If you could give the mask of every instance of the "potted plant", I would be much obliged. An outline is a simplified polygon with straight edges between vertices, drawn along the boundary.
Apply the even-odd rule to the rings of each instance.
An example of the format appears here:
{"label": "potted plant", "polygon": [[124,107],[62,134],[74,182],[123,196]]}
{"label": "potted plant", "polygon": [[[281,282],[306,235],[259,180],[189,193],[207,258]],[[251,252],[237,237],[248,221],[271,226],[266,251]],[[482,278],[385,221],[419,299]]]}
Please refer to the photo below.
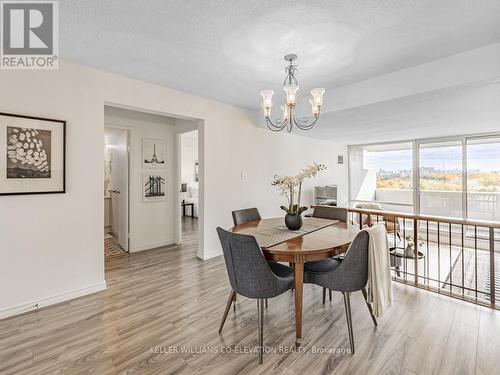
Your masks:
{"label": "potted plant", "polygon": [[[405,236],[406,241],[406,245],[407,243],[405,250],[405,257],[412,258],[415,256],[414,250],[415,244],[413,237],[410,235]],[[418,240],[417,245],[419,249],[424,243],[423,239],[420,237],[418,237]]]}
{"label": "potted plant", "polygon": [[307,206],[301,206],[302,183],[306,179],[315,177],[318,171],[326,169],[326,166],[314,163],[311,165],[306,167],[298,174],[294,176],[279,176],[275,175],[271,185],[276,186],[279,190],[281,195],[285,196],[289,206],[279,206],[286,212],[285,219],[285,223],[288,229],[293,230],[299,230],[302,226],[302,213],[307,210]]}

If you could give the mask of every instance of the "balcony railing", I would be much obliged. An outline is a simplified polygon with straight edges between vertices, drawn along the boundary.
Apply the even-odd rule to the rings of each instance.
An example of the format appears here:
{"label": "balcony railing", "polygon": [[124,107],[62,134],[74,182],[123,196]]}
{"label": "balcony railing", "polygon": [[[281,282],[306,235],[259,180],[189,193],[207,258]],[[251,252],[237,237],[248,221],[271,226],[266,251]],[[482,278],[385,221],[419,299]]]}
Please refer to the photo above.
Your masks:
{"label": "balcony railing", "polygon": [[[421,212],[431,215],[441,215],[449,217],[462,217],[462,208],[463,204],[461,191],[427,190],[421,190],[420,195],[421,198],[420,205]],[[500,221],[500,192],[483,192],[467,191],[467,208],[468,216],[476,219],[494,221]],[[406,212],[411,212],[413,205],[413,191],[409,189],[374,189],[374,201],[383,205],[384,209],[401,211]]]}
{"label": "balcony railing", "polygon": [[361,228],[383,222],[388,231],[391,253],[391,267],[394,281],[403,283],[496,309],[500,309],[500,270],[500,247],[494,236],[500,232],[500,223],[480,220],[466,220],[404,213],[398,212],[349,208],[349,219],[352,225],[357,225]]}

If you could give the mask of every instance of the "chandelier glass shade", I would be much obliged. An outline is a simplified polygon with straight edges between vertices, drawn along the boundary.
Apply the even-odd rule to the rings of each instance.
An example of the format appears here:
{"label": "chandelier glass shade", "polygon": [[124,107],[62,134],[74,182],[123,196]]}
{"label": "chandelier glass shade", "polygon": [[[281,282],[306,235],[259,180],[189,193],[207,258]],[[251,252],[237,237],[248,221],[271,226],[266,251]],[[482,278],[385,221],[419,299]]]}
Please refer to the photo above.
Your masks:
{"label": "chandelier glass shade", "polygon": [[290,133],[294,125],[302,130],[309,130],[315,125],[320,115],[323,102],[323,96],[325,92],[325,88],[316,88],[310,91],[311,96],[310,100],[312,117],[303,117],[299,118],[295,116],[294,110],[297,103],[297,93],[299,89],[298,81],[296,76],[298,72],[297,65],[292,63],[297,59],[297,55],[289,54],[283,58],[290,63],[285,69],[286,75],[283,86],[286,96],[286,104],[281,106],[282,116],[273,122],[271,118],[274,90],[264,90],[260,93],[262,97],[261,105],[265,117],[266,123],[269,129],[275,131],[280,131],[285,129]]}

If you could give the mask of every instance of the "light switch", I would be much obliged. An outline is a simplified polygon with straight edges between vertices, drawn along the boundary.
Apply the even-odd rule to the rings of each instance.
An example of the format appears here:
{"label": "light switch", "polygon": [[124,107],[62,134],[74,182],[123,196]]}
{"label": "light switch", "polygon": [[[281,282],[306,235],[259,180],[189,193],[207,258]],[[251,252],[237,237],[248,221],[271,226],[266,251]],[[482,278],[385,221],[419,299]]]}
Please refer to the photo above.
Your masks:
{"label": "light switch", "polygon": [[247,178],[247,174],[246,171],[241,171],[241,180],[243,180]]}

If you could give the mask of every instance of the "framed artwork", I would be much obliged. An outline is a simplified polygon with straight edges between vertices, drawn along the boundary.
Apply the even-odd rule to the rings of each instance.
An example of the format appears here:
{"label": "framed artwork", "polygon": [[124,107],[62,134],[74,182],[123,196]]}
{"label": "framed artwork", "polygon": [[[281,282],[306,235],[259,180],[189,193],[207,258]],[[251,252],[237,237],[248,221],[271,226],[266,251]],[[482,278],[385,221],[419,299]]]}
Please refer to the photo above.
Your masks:
{"label": "framed artwork", "polygon": [[40,194],[59,193],[65,193],[65,141],[66,121],[49,119],[0,112],[0,195]]}
{"label": "framed artwork", "polygon": [[165,168],[166,164],[166,144],[164,140],[158,139],[153,139],[143,138],[143,168]]}
{"label": "framed artwork", "polygon": [[143,202],[149,202],[162,201],[166,200],[166,194],[165,190],[166,184],[166,175],[161,173],[143,173]]}
{"label": "framed artwork", "polygon": [[199,182],[199,164],[198,160],[195,161],[194,170],[194,178],[195,182]]}

